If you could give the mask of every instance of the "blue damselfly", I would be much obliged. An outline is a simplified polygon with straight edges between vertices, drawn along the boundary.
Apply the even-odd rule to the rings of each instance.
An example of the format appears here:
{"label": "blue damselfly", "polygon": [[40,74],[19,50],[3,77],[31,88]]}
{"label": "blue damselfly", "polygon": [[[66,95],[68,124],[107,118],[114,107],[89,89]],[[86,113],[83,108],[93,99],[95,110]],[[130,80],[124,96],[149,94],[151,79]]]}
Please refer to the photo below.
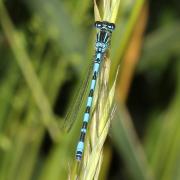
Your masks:
{"label": "blue damselfly", "polygon": [[114,23],[110,23],[106,21],[101,21],[103,22],[97,21],[96,20],[95,25],[96,29],[98,30],[96,38],[95,49],[95,55],[93,69],[92,77],[91,81],[89,94],[87,100],[86,109],[84,114],[82,127],[81,130],[79,142],[78,141],[76,152],[76,158],[79,162],[82,158],[82,156],[84,149],[84,145],[85,137],[87,130],[88,123],[90,118],[90,111],[92,104],[93,100],[93,96],[96,85],[97,78],[99,73],[101,64],[108,49],[110,45],[111,37],[112,33],[115,28],[115,24]]}

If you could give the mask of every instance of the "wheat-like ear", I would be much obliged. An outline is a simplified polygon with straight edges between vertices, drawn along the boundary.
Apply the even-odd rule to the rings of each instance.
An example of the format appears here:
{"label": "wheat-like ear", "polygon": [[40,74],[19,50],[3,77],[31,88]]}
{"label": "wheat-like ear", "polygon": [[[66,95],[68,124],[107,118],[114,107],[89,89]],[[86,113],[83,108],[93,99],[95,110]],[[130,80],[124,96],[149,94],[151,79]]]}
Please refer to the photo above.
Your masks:
{"label": "wheat-like ear", "polygon": [[111,120],[111,111],[113,107],[113,101],[115,89],[116,79],[111,89],[109,91],[108,86],[109,75],[110,65],[110,59],[106,58],[101,71],[97,88],[95,94],[95,99],[93,107],[92,117],[90,126],[87,138],[86,139],[84,157],[82,161],[81,169],[80,174],[80,179],[85,179],[89,180],[94,179],[98,179],[98,177],[103,157],[103,146],[108,133],[109,128]]}
{"label": "wheat-like ear", "polygon": [[[107,54],[103,60],[103,64],[101,66],[101,71],[98,78],[97,82],[97,86],[94,95],[94,100],[91,113],[90,128],[89,126],[85,142],[85,148],[83,158],[78,164],[76,161],[75,169],[70,177],[77,177],[74,179],[81,179],[85,180],[98,179],[99,174],[103,157],[103,146],[109,130],[111,119],[111,114],[113,107],[113,100],[115,92],[116,77],[111,88],[109,88],[109,79],[110,67],[111,61]],[[95,20],[103,20],[107,21],[112,22],[111,19],[115,19],[117,12],[116,9],[119,6],[119,1],[113,1],[104,0],[104,4],[103,8],[104,14],[102,17],[95,0],[94,1],[94,6]],[[116,3],[115,10],[113,10],[113,6],[114,8]]]}
{"label": "wheat-like ear", "polygon": [[112,113],[114,108],[113,103],[117,75],[114,81],[113,85],[109,91],[108,84],[110,68],[110,59],[106,57],[104,60],[104,63],[102,67],[102,70],[98,79],[97,86],[94,97],[93,110],[92,110],[90,127],[88,131],[85,143],[85,149],[83,158],[80,163],[76,161],[73,171],[70,172],[69,179],[80,179],[85,180],[98,179],[99,174],[103,157],[103,146],[109,130],[110,124],[112,117]]}

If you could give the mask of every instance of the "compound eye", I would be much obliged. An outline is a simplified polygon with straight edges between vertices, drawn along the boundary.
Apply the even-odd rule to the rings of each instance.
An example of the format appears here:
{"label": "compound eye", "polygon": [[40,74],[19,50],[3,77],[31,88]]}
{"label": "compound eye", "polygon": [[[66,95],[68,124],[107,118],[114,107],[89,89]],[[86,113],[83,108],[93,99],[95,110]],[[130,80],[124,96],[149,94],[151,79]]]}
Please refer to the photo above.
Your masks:
{"label": "compound eye", "polygon": [[112,30],[116,29],[115,28],[115,24],[113,23],[111,23]]}
{"label": "compound eye", "polygon": [[112,26],[110,25],[107,26],[109,27],[107,28],[112,29]]}
{"label": "compound eye", "polygon": [[110,30],[114,30],[115,28],[115,24],[114,23],[110,23],[108,26],[108,27]]}
{"label": "compound eye", "polygon": [[95,24],[96,29],[97,28],[101,28],[102,27],[102,23],[100,21],[96,21]]}

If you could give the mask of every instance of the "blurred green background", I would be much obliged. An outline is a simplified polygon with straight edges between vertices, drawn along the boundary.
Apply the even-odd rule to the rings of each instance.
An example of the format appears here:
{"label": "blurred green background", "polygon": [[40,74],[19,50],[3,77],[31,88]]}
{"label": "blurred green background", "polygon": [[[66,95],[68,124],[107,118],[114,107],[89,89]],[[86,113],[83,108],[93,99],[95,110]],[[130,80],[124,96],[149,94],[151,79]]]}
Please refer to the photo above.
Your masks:
{"label": "blurred green background", "polygon": [[[41,179],[46,180],[67,179],[69,169],[74,160],[74,152],[80,129],[78,124],[70,134],[66,132],[64,125],[65,118],[68,111],[74,118],[77,112],[71,114],[73,102],[80,101],[75,95],[78,91],[82,92],[83,88],[82,82],[86,79],[87,69],[92,61],[94,46],[95,34],[94,25],[93,2],[89,0],[0,0],[0,180],[32,180]],[[131,179],[139,180],[143,179],[180,180],[180,47],[180,1],[154,0],[145,1],[141,0],[121,0],[116,26],[116,30],[113,34],[110,55],[112,63],[110,86],[113,82],[119,63],[120,69],[117,84],[116,99],[118,106],[118,110],[112,122],[112,126],[104,148],[104,156],[99,179],[126,180]]]}

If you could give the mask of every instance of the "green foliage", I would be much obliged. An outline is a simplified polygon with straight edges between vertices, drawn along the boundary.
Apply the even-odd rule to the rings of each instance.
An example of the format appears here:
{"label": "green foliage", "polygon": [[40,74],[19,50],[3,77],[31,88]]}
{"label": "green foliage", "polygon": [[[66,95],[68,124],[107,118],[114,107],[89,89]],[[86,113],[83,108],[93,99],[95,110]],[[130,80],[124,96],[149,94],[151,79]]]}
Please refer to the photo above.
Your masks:
{"label": "green foliage", "polygon": [[[140,61],[137,67],[137,74],[144,74],[151,77],[152,81],[159,78],[168,66],[170,61],[174,61],[173,73],[175,81],[175,89],[167,107],[162,110],[159,106],[153,107],[147,116],[148,122],[145,128],[144,138],[142,142],[139,138],[133,125],[133,121],[124,105],[116,107],[115,112],[112,103],[116,77],[119,66],[127,49],[130,39],[144,2],[143,0],[131,1],[121,0],[116,23],[116,30],[113,35],[110,54],[111,63],[110,76],[106,78],[110,92],[109,98],[104,100],[101,96],[100,106],[106,107],[102,114],[104,122],[97,124],[99,118],[94,117],[89,133],[85,157],[80,165],[74,160],[75,149],[79,134],[87,91],[83,89],[82,81],[86,83],[88,68],[92,60],[95,32],[92,26],[94,19],[92,1],[88,0],[65,1],[59,0],[42,0],[22,1],[16,6],[27,7],[19,18],[10,7],[14,4],[0,0],[0,180],[42,180],[75,179],[78,175],[83,179],[102,179],[106,178],[111,159],[111,153],[110,144],[106,144],[103,157],[102,149],[110,124],[112,110],[115,114],[112,124],[112,142],[118,153],[126,164],[126,179],[140,179],[176,180],[180,179],[179,169],[180,165],[180,144],[179,140],[180,136],[179,110],[180,84],[180,55],[179,51],[180,45],[180,25],[172,11],[165,9],[162,17],[158,19],[159,27],[154,31],[145,36]],[[59,103],[59,92],[66,91],[65,86],[71,83],[69,90],[63,94],[66,98]],[[53,110],[55,106],[61,112],[57,115]],[[23,13],[29,13],[28,19],[23,19]],[[102,97],[105,93],[103,88],[99,87]],[[95,131],[97,126],[101,129],[100,133]],[[94,105],[94,115],[98,106]],[[66,111],[70,112],[69,116],[65,117]],[[75,95],[77,91],[81,93],[77,96]],[[97,4],[102,8],[102,4]],[[71,125],[71,130],[67,130]],[[50,141],[49,145],[45,144]],[[92,151],[91,156],[88,154]]]}

